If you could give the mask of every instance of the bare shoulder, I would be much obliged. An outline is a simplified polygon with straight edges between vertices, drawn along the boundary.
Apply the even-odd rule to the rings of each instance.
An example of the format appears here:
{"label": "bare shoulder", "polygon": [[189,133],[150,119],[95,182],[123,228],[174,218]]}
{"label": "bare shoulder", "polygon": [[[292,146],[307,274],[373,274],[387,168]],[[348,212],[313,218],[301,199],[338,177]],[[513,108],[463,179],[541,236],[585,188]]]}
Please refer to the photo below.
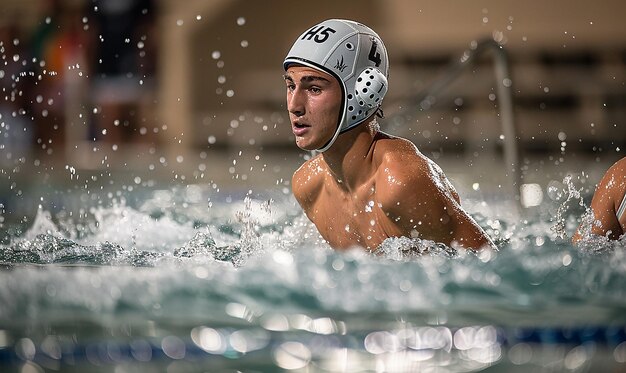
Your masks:
{"label": "bare shoulder", "polygon": [[385,137],[377,141],[374,156],[374,162],[384,169],[395,174],[393,176],[404,177],[417,177],[426,176],[424,173],[428,168],[430,160],[423,155],[412,142],[406,139],[397,137]]}
{"label": "bare shoulder", "polygon": [[608,193],[608,191],[614,191],[621,194],[626,188],[626,156],[613,164],[605,173],[598,185],[598,190],[606,189]]}
{"label": "bare shoulder", "polygon": [[619,160],[612,165],[607,171],[607,175],[610,175],[617,178],[626,178],[626,157],[624,157]]}
{"label": "bare shoulder", "polygon": [[375,160],[379,166],[377,182],[380,191],[384,191],[381,195],[381,203],[391,208],[396,205],[399,199],[411,199],[428,198],[432,199],[443,198],[452,198],[458,202],[458,196],[454,188],[438,165],[422,154],[412,142],[402,138],[392,137],[379,140],[376,147]]}
{"label": "bare shoulder", "polygon": [[396,137],[380,140],[376,149],[375,160],[379,166],[379,170],[385,174],[391,176],[387,181],[395,181],[397,185],[408,183],[410,185],[426,183],[429,184],[447,184],[442,186],[446,188],[451,187],[446,177],[441,169],[437,164],[420,152],[416,146],[408,140]]}
{"label": "bare shoulder", "polygon": [[606,203],[608,206],[619,205],[626,191],[626,156],[613,164],[606,172],[598,184],[592,203],[592,207],[605,205]]}
{"label": "bare shoulder", "polygon": [[292,191],[295,197],[301,205],[311,203],[315,198],[323,184],[326,167],[319,154],[317,156],[307,161],[298,168],[294,173],[292,177]]}

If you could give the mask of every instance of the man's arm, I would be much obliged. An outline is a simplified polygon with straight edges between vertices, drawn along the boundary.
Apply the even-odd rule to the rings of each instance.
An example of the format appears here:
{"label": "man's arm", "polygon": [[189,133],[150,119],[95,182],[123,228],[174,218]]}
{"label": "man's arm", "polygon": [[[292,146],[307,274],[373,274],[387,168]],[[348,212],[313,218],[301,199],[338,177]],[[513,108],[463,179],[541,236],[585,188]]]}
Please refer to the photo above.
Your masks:
{"label": "man's arm", "polygon": [[383,202],[383,208],[399,228],[410,236],[417,232],[419,238],[441,242],[451,247],[457,247],[476,250],[487,247],[495,249],[495,245],[484,231],[458,203],[456,192],[438,167],[422,157],[408,162],[391,162],[386,169],[386,178],[393,181],[382,198]]}

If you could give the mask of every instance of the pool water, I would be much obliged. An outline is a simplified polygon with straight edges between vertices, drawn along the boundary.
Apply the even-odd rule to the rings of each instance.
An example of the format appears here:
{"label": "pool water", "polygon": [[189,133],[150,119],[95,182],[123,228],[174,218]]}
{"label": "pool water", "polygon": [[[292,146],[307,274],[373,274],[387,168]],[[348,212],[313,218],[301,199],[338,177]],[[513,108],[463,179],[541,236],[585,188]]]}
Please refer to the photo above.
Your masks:
{"label": "pool water", "polygon": [[417,239],[398,238],[385,240],[377,257],[355,250],[342,253],[329,249],[288,192],[225,193],[203,185],[172,186],[168,189],[151,188],[115,194],[73,191],[58,197],[55,203],[42,203],[28,218],[15,221],[4,219],[0,250],[0,365],[2,371],[38,372],[213,371],[399,372],[414,371],[460,372],[479,371],[626,371],[626,267],[625,242],[590,237],[579,247],[568,241],[586,207],[568,179],[541,205],[519,215],[509,201],[465,199],[463,204],[498,245],[498,252],[466,253]]}

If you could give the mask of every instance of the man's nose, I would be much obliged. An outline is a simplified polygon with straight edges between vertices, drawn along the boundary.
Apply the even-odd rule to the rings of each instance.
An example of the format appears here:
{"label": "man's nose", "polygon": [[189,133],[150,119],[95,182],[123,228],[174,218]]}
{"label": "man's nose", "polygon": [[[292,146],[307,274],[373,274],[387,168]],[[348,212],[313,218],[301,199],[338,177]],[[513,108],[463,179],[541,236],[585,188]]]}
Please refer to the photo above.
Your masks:
{"label": "man's nose", "polygon": [[305,114],[304,95],[300,89],[296,88],[288,95],[287,103],[288,105],[288,111],[292,114],[296,116],[301,116]]}

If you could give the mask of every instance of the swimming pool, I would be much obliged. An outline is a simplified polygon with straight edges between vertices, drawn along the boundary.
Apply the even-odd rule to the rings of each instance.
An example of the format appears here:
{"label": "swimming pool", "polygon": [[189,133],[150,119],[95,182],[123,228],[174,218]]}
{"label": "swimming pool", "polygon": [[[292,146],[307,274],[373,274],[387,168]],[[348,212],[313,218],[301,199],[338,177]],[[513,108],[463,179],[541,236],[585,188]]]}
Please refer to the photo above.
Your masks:
{"label": "swimming pool", "polygon": [[325,246],[286,189],[227,192],[210,183],[167,186],[154,185],[118,190],[70,190],[37,200],[37,192],[21,194],[21,203],[42,205],[26,220],[12,221],[5,211],[0,250],[0,366],[18,371],[221,371],[433,371],[444,372],[493,371],[618,371],[626,368],[626,302],[624,242],[589,241],[586,248],[574,247],[554,229],[571,233],[583,208],[567,186],[570,179],[552,183],[542,204],[529,210],[521,220],[511,203],[499,197],[488,199],[465,198],[464,205],[498,244],[500,251],[478,255],[461,253],[427,242],[393,239],[384,242],[382,257],[373,257],[357,251],[338,253]]}

